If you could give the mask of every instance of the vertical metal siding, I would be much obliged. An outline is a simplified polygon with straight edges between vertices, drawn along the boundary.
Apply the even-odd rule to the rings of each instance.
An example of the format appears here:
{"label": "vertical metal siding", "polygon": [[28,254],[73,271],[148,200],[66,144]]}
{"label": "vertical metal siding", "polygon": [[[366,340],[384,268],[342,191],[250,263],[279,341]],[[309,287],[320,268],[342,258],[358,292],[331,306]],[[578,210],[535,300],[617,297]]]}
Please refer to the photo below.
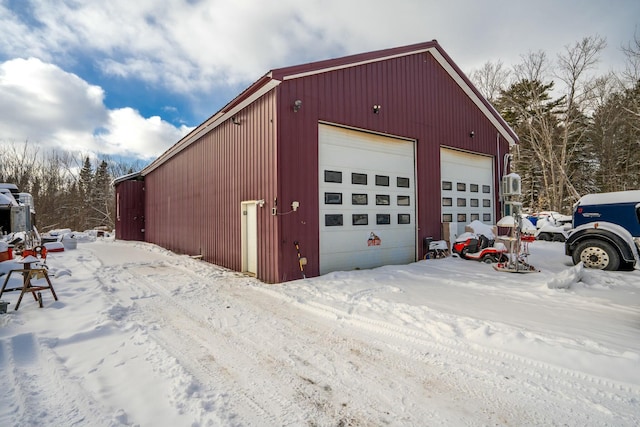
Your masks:
{"label": "vertical metal siding", "polygon": [[[417,140],[418,243],[426,236],[440,236],[440,147],[444,146],[496,156],[496,129],[432,56],[425,52],[306,76],[284,81],[272,91],[248,106],[237,115],[240,125],[226,121],[146,176],[147,200],[146,240],[178,252],[203,255],[204,260],[236,270],[241,270],[240,201],[265,199],[264,209],[258,208],[258,278],[268,282],[279,282],[301,278],[294,241],[299,241],[302,255],[307,257],[306,274],[311,277],[318,274],[319,229],[318,166],[318,122],[324,121]],[[300,202],[299,211],[273,217],[270,210],[276,206],[279,214],[287,213],[293,201]],[[303,103],[300,111],[294,112],[291,105],[299,98]],[[508,142],[500,140],[500,154],[508,152]],[[372,105],[381,105],[380,114],[373,114]],[[475,138],[468,137],[473,129]]]}
{"label": "vertical metal siding", "polygon": [[[147,223],[146,240],[179,253],[201,254],[204,260],[235,270],[241,270],[241,201],[263,199],[267,201],[275,197],[275,148],[274,95],[273,90],[237,114],[241,124],[236,126],[230,120],[216,128],[146,176],[147,190],[147,208],[150,213]],[[276,241],[277,229],[274,218],[270,214],[270,207],[266,203],[264,208],[258,210],[258,259],[259,278],[268,282],[277,282]]]}
{"label": "vertical metal siding", "polygon": [[[279,131],[278,136],[279,187],[278,193],[283,201],[297,200],[301,202],[300,212],[281,219],[281,281],[300,278],[293,241],[298,240],[308,260],[307,275],[318,275],[319,223],[317,154],[318,146],[318,120],[325,121],[417,140],[418,242],[425,236],[441,236],[440,199],[440,145],[495,156],[497,130],[462,90],[429,53],[421,53],[284,81],[278,88]],[[300,112],[294,113],[291,107],[296,98],[303,102]],[[508,143],[503,140],[500,147],[500,153],[508,152]],[[373,114],[372,105],[381,105],[380,114]],[[471,130],[475,132],[475,138],[468,137]]]}

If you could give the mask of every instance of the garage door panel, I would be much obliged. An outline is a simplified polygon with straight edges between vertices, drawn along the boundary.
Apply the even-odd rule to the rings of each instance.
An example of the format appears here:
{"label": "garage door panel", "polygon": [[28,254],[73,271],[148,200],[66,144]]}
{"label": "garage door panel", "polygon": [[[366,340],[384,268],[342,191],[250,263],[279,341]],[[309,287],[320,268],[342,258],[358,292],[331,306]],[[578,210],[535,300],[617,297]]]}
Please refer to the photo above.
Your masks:
{"label": "garage door panel", "polygon": [[442,223],[453,223],[458,235],[464,232],[465,225],[477,220],[487,224],[495,224],[495,210],[493,158],[489,156],[459,151],[441,147],[441,201]]}
{"label": "garage door panel", "polygon": [[[331,271],[373,267],[389,264],[402,264],[415,261],[416,246],[415,207],[415,181],[414,142],[325,125],[319,125],[319,161],[320,235],[320,274]],[[331,181],[339,178],[339,182],[326,182],[325,173],[328,169]]]}

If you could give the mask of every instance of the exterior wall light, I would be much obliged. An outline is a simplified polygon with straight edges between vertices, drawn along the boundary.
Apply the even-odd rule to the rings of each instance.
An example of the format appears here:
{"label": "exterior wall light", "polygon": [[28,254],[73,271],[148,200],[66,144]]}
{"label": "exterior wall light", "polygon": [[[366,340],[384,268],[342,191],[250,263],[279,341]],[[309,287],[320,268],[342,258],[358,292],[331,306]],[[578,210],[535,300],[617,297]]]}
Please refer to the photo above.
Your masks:
{"label": "exterior wall light", "polygon": [[293,107],[292,107],[294,112],[298,112],[301,109],[302,105],[302,101],[298,99],[293,103]]}
{"label": "exterior wall light", "polygon": [[469,137],[473,138],[475,136],[475,132],[473,131],[472,131],[469,133]]}
{"label": "exterior wall light", "polygon": [[231,120],[234,125],[240,125],[241,123],[239,119],[237,117],[233,116]]}
{"label": "exterior wall light", "polygon": [[381,109],[381,105],[374,105],[372,108],[373,113],[375,114],[379,114],[379,113]]}

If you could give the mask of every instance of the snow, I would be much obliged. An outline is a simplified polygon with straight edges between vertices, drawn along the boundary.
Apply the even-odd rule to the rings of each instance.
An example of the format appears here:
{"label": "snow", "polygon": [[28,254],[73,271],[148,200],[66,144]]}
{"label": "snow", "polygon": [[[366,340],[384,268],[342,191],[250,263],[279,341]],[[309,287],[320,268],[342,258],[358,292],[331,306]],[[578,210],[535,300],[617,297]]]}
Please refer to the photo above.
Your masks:
{"label": "snow", "polygon": [[583,206],[586,205],[612,204],[621,203],[631,203],[640,201],[640,190],[628,190],[630,191],[625,191],[605,193],[591,194],[583,196],[578,200],[577,205]]}
{"label": "snow", "polygon": [[[497,272],[489,265],[453,257],[420,261],[412,264],[346,272],[273,285],[182,255],[177,255],[150,244],[93,238],[80,239],[76,249],[48,254],[46,260],[59,301],[43,289],[43,309],[27,294],[16,312],[14,308],[19,292],[4,293],[2,300],[10,302],[7,314],[0,314],[0,426],[173,426],[424,425],[439,426],[640,425],[640,271],[613,272],[595,271],[572,265],[561,243],[532,242],[528,261],[539,269],[540,273],[520,274]],[[0,262],[0,272],[22,266],[14,261]],[[19,286],[21,278],[11,275],[10,286]]]}

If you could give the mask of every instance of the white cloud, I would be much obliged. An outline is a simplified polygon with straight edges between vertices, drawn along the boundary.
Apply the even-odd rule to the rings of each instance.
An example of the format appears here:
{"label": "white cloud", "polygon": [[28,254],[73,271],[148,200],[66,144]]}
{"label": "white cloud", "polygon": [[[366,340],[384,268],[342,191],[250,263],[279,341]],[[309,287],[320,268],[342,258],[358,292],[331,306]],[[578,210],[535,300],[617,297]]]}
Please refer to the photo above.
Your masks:
{"label": "white cloud", "polygon": [[185,127],[177,128],[157,117],[145,118],[131,108],[108,110],[103,103],[104,93],[100,87],[89,84],[75,75],[64,71],[54,65],[45,63],[37,58],[11,60],[0,64],[0,125],[0,142],[29,142],[43,147],[82,152],[129,155],[149,159],[155,157],[174,143],[190,129]]}
{"label": "white cloud", "polygon": [[177,0],[112,0],[104,2],[73,0],[51,1],[23,1],[24,11],[30,14],[30,22],[0,6],[0,51],[13,56],[34,56],[64,67],[78,54],[92,56],[103,72],[122,78],[137,78],[177,92],[208,91],[217,86],[251,82],[270,69],[328,57],[437,39],[463,69],[475,68],[488,61],[518,62],[520,56],[532,50],[545,50],[552,57],[565,46],[585,36],[598,34],[610,39],[612,52],[623,42],[632,39],[640,9],[640,2],[624,0],[615,9],[603,2],[583,1],[579,6],[546,0],[531,4],[511,4],[507,7],[499,0],[476,1],[470,0],[444,3],[433,0],[305,0],[282,0],[266,3],[262,0],[205,0],[199,1]]}
{"label": "white cloud", "polygon": [[142,83],[148,91],[171,92],[190,100],[194,110],[201,106],[200,116],[208,116],[220,107],[212,98],[222,92],[228,100],[236,89],[254,81],[269,69],[436,39],[466,73],[480,67],[487,61],[503,61],[507,67],[520,61],[520,56],[530,51],[543,50],[552,59],[567,46],[586,36],[599,35],[607,38],[610,47],[603,54],[603,68],[619,70],[624,59],[618,47],[632,39],[637,28],[640,4],[637,0],[621,0],[613,7],[605,2],[586,0],[578,4],[549,0],[505,5],[502,0],[461,0],[449,3],[432,0],[281,0],[274,2],[259,0],[117,0],[101,1],[79,0],[0,0],[0,61],[5,60],[0,69],[0,140],[30,141],[79,150],[131,155],[151,158],[177,141],[188,129],[175,127],[157,117],[145,118],[130,107],[109,111],[104,104],[104,90],[66,71],[85,68],[102,74],[90,78]]}

